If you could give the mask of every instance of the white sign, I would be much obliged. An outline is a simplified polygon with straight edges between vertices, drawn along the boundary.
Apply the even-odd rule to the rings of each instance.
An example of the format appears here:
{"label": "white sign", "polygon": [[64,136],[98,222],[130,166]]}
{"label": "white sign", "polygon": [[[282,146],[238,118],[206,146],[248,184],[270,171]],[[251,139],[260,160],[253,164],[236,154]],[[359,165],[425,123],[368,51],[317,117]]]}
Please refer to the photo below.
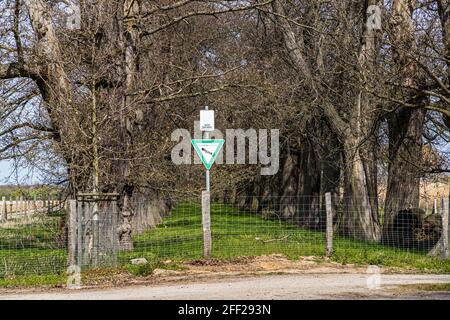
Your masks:
{"label": "white sign", "polygon": [[201,131],[206,132],[214,131],[215,129],[215,115],[214,111],[210,110],[204,110],[200,111],[200,127]]}
{"label": "white sign", "polygon": [[210,170],[224,144],[225,140],[192,140],[192,143],[196,151],[203,163],[207,170]]}

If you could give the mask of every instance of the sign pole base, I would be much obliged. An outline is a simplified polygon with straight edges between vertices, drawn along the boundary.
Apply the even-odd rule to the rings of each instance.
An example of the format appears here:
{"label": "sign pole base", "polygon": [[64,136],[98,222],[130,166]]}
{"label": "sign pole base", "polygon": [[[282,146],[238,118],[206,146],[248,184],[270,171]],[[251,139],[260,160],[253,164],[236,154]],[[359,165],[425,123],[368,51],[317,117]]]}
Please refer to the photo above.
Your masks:
{"label": "sign pole base", "polygon": [[211,229],[210,206],[210,192],[208,191],[203,191],[202,194],[202,213],[203,235],[203,243],[204,245],[203,250],[204,258],[209,259],[211,256],[212,239],[211,236]]}

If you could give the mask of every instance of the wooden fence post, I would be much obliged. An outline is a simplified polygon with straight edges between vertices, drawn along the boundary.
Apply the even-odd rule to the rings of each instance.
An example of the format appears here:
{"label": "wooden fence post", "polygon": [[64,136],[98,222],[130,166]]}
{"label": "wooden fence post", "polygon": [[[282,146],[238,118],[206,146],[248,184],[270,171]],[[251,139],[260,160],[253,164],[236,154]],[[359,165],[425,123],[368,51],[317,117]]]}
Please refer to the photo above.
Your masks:
{"label": "wooden fence post", "polygon": [[51,197],[49,194],[47,201],[47,214],[50,215],[51,213]]}
{"label": "wooden fence post", "polygon": [[450,204],[449,197],[447,197],[442,200],[442,258],[445,259],[449,259],[450,255],[449,250],[449,214]]}
{"label": "wooden fence post", "polygon": [[34,194],[33,199],[33,214],[37,214],[37,196],[38,195]]}
{"label": "wooden fence post", "polygon": [[83,222],[83,211],[82,202],[80,201],[81,202],[76,202],[76,212],[77,234],[77,261],[78,265],[80,268],[84,265],[83,254],[83,248],[84,250],[83,241],[83,234],[84,232],[82,224]]}
{"label": "wooden fence post", "polygon": [[211,232],[210,206],[210,192],[208,191],[203,191],[202,194],[202,219],[203,229],[204,251],[204,257],[206,258],[210,258],[211,254],[212,243]]}
{"label": "wooden fence post", "polygon": [[119,247],[118,231],[118,211],[117,200],[113,200],[115,201],[112,201],[109,208],[111,213],[110,217],[111,227],[110,229],[112,233],[110,237],[111,245],[111,266],[116,268],[117,264],[117,255]]}
{"label": "wooden fence post", "polygon": [[6,222],[7,220],[7,208],[6,197],[4,196],[3,195],[2,199],[0,211],[1,212],[0,219],[1,222]]}
{"label": "wooden fence post", "polygon": [[73,266],[77,265],[77,213],[76,200],[69,200],[67,206],[69,218],[68,235],[68,265]]}
{"label": "wooden fence post", "polygon": [[12,214],[14,211],[15,210],[14,205],[15,201],[14,201],[12,196],[10,196],[9,206],[10,206],[9,212]]}
{"label": "wooden fence post", "polygon": [[63,208],[62,194],[58,194],[58,204],[59,210],[62,210]]}
{"label": "wooden fence post", "polygon": [[28,216],[29,210],[29,206],[28,197],[25,196],[24,198],[23,207],[24,207],[23,210],[25,216]]}
{"label": "wooden fence post", "polygon": [[326,255],[327,257],[331,257],[333,253],[333,214],[332,201],[332,197],[331,193],[327,193],[325,194],[326,206]]}
{"label": "wooden fence post", "polygon": [[92,210],[92,239],[93,243],[92,250],[92,263],[94,267],[97,267],[99,263],[99,245],[100,241],[99,232],[100,232],[99,227],[99,201],[97,198],[93,198],[95,199],[94,201],[90,207]]}
{"label": "wooden fence post", "polygon": [[22,214],[23,213],[24,205],[23,200],[23,196],[20,196],[18,201],[17,212],[18,214]]}

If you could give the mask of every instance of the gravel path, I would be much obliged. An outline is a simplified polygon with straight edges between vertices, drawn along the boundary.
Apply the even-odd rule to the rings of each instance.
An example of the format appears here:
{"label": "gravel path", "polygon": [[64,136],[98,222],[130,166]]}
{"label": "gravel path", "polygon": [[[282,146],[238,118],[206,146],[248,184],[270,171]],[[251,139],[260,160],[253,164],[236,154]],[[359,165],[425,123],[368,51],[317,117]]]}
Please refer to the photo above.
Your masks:
{"label": "gravel path", "polygon": [[[381,275],[380,289],[370,290],[368,286],[368,274],[305,274],[303,275],[275,275],[246,278],[236,278],[219,281],[215,280],[203,283],[177,284],[152,286],[138,286],[114,289],[65,291],[42,293],[26,293],[2,295],[0,299],[65,300],[125,300],[129,299],[138,300],[190,300],[194,299],[207,300],[225,299],[238,300],[254,299],[258,300],[287,299],[360,299],[374,298],[379,299],[399,299],[417,298],[424,299],[450,299],[450,292],[445,293],[431,292],[415,292],[398,290],[399,285],[450,283],[450,275]],[[371,279],[369,284],[377,284],[377,279]]]}

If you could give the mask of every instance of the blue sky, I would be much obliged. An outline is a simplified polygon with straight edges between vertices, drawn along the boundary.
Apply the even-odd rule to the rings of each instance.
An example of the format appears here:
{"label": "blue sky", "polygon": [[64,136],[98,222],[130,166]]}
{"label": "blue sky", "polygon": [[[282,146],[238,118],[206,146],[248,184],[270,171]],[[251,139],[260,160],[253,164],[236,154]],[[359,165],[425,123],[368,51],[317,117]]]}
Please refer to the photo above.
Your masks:
{"label": "blue sky", "polygon": [[0,185],[5,184],[7,184],[7,181],[4,180],[11,174],[11,170],[10,163],[7,161],[0,161]]}
{"label": "blue sky", "polygon": [[11,161],[0,161],[0,185],[15,184],[32,184],[37,182],[36,177],[34,179],[32,178],[26,178],[27,174],[28,171],[26,170],[19,171],[19,176],[17,177],[14,175],[10,177],[12,173],[12,165]]}

